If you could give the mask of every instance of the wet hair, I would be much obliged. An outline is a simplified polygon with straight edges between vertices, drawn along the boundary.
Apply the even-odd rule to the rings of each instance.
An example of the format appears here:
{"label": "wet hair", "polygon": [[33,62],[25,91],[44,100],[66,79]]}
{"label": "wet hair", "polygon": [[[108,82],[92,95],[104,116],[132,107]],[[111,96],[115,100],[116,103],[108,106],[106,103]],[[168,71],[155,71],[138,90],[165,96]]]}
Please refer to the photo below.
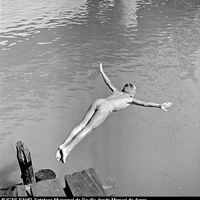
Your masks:
{"label": "wet hair", "polygon": [[135,86],[132,85],[134,84],[129,83],[125,84],[124,88],[125,87],[129,86],[131,89]]}
{"label": "wet hair", "polygon": [[[136,89],[135,85],[131,84],[133,83],[127,83],[124,85],[124,89],[123,87],[122,92],[127,92],[127,90],[125,88],[129,87],[131,91],[132,90],[134,89],[135,91]],[[129,89],[128,88],[128,90],[129,90]]]}

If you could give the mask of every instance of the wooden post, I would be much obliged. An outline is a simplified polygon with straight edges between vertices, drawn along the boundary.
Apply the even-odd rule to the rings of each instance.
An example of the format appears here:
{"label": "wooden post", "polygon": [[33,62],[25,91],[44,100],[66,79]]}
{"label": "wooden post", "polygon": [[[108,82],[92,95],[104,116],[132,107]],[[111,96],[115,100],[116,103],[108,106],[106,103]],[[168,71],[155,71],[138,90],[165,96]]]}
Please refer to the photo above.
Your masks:
{"label": "wooden post", "polygon": [[21,177],[23,181],[24,184],[27,185],[31,183],[35,182],[35,178],[32,164],[30,151],[28,149],[22,141],[18,141],[16,145],[17,153],[17,157],[21,171]]}

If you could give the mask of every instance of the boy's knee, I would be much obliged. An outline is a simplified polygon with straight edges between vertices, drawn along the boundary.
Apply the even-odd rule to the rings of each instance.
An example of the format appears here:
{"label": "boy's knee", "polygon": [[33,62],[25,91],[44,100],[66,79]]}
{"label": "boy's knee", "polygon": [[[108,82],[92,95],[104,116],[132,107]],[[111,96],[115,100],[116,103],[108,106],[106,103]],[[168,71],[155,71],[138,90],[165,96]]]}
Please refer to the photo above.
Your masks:
{"label": "boy's knee", "polygon": [[77,125],[75,129],[79,132],[80,131],[84,128],[84,124],[80,123],[81,124]]}
{"label": "boy's knee", "polygon": [[87,127],[86,130],[87,135],[91,133],[94,128],[90,127]]}

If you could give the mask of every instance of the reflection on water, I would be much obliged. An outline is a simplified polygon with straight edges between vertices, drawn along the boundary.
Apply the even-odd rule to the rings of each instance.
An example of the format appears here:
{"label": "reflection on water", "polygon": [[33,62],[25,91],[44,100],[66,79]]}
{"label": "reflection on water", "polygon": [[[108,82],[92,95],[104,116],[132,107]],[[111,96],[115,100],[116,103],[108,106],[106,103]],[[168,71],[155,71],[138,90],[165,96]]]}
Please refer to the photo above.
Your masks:
{"label": "reflection on water", "polygon": [[[170,195],[199,194],[200,179],[196,179],[199,174],[199,162],[200,155],[194,157],[194,152],[199,152],[199,137],[197,133],[199,125],[199,113],[196,107],[199,96],[199,62],[198,58],[200,42],[200,2],[196,0],[165,0],[161,1],[155,0],[144,1],[140,0],[104,0],[94,1],[90,0],[30,1],[8,0],[2,2],[0,33],[0,46],[1,50],[0,59],[0,120],[1,124],[0,133],[0,148],[5,152],[15,140],[26,140],[39,155],[41,150],[53,153],[65,135],[66,131],[70,131],[84,113],[85,109],[94,98],[107,95],[106,88],[99,76],[98,63],[103,62],[105,66],[105,71],[118,87],[129,79],[133,80],[139,89],[137,98],[145,100],[158,101],[172,100],[174,104],[173,108],[169,114],[158,113],[152,110],[136,109],[125,114],[118,114],[103,125],[104,131],[100,128],[94,131],[101,132],[82,143],[79,150],[72,155],[70,170],[87,167],[87,162],[95,166],[99,173],[103,176],[113,176],[119,183],[118,194]],[[51,160],[52,165],[61,177],[67,169],[54,161],[50,153],[42,157],[40,162]],[[13,162],[13,157],[9,156],[7,163],[1,162],[0,169],[0,174],[5,166]],[[0,180],[1,185],[12,172],[8,170],[6,176]],[[80,152],[88,153],[84,160],[80,160]],[[151,136],[145,134],[149,130],[156,132]],[[48,138],[46,149],[42,149],[43,143]],[[177,171],[180,166],[184,166],[182,172]],[[185,159],[181,156],[181,152],[185,152]],[[160,136],[161,131],[168,136]],[[153,169],[153,161],[158,164]],[[4,161],[5,153],[0,156]],[[113,128],[118,122],[119,128]],[[41,137],[39,143],[39,149],[37,137]],[[133,135],[130,130],[136,130]],[[109,136],[103,134],[109,131]],[[122,151],[116,148],[121,146]],[[190,129],[191,136],[187,134]],[[187,176],[191,178],[188,183]],[[40,165],[38,160],[36,165]]]}

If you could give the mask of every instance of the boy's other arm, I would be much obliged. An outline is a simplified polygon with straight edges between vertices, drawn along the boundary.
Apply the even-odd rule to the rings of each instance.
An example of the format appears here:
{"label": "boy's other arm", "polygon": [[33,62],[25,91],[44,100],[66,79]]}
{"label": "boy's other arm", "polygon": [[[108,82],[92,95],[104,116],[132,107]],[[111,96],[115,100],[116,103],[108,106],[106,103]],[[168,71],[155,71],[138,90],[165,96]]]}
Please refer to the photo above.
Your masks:
{"label": "boy's other arm", "polygon": [[149,102],[146,102],[135,99],[133,99],[131,103],[132,104],[133,104],[146,107],[152,107],[159,108],[165,111],[167,111],[167,108],[173,105],[172,104],[171,102],[168,102],[161,104]]}
{"label": "boy's other arm", "polygon": [[112,92],[117,91],[117,87],[116,89],[110,80],[104,72],[103,69],[102,63],[100,63],[100,71],[103,78],[106,84],[111,90]]}

